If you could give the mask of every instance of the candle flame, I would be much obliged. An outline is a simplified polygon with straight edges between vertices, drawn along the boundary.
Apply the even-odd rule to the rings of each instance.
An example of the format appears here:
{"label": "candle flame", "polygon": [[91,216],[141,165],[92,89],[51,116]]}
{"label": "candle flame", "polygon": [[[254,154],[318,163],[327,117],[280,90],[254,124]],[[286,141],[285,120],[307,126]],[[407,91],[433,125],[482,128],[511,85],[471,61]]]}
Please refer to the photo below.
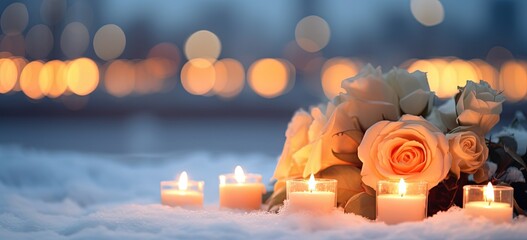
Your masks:
{"label": "candle flame", "polygon": [[311,173],[310,178],[308,182],[308,190],[311,192],[316,190],[316,183],[313,173],[312,175]]}
{"label": "candle flame", "polygon": [[188,176],[186,172],[187,171],[183,171],[180,176],[178,184],[179,190],[183,190],[183,191],[187,190],[188,186]]}
{"label": "candle flame", "polygon": [[235,178],[238,183],[245,183],[246,177],[242,168],[238,165],[237,167],[236,165],[235,172]]}
{"label": "candle flame", "polygon": [[406,193],[407,191],[407,187],[405,182],[404,179],[401,178],[398,185],[399,194],[402,198]]}
{"label": "candle flame", "polygon": [[484,186],[484,198],[486,202],[488,202],[489,206],[494,200],[494,190],[493,186],[490,181],[485,188]]}

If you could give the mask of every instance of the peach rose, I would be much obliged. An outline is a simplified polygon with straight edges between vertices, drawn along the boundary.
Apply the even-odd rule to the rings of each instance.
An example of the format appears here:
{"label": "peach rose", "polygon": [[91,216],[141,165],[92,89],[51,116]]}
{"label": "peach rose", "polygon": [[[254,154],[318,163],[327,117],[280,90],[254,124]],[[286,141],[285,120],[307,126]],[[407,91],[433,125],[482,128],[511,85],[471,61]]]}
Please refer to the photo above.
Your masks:
{"label": "peach rose", "polygon": [[489,151],[486,144],[484,136],[476,131],[469,127],[458,127],[450,133],[446,135],[448,142],[449,140],[450,151],[453,161],[452,170],[458,177],[460,172],[464,172],[469,174],[473,174],[483,167],[487,160]]}
{"label": "peach rose", "polygon": [[448,143],[444,134],[436,127],[421,117],[410,115],[403,115],[400,120],[396,122],[382,121],[378,122],[366,131],[361,143],[358,148],[358,155],[363,164],[361,172],[365,184],[376,190],[378,180],[398,179],[402,178],[412,181],[427,181],[429,190],[435,186],[446,177],[451,167],[451,156],[449,153]]}

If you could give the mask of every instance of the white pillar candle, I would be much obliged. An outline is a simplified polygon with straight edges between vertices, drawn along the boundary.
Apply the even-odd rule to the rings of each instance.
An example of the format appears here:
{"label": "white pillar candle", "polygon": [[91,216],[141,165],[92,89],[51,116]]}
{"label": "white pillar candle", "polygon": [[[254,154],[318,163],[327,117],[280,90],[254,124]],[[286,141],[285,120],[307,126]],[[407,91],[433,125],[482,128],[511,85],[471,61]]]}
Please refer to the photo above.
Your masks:
{"label": "white pillar candle", "polygon": [[331,212],[335,209],[336,201],[336,188],[337,180],[331,179],[315,179],[312,173],[308,181],[301,179],[289,180],[286,182],[287,194],[287,211],[305,211],[325,213]]}
{"label": "white pillar candle", "polygon": [[478,217],[484,217],[493,221],[496,223],[508,222],[512,222],[513,210],[512,204],[513,198],[513,188],[505,186],[497,186],[495,187],[489,182],[487,186],[473,185],[464,186],[464,210],[467,215]]}
{"label": "white pillar candle", "polygon": [[192,181],[188,180],[188,176],[186,172],[182,172],[179,178],[179,181],[165,181],[161,182],[161,204],[174,207],[176,206],[192,208],[201,208],[203,205],[203,189],[204,181]]}
{"label": "white pillar candle", "polygon": [[265,187],[261,182],[261,175],[255,174],[245,174],[240,166],[236,166],[234,174],[225,174],[219,176],[220,182],[219,188],[220,200],[220,208],[225,208],[245,210],[248,211],[261,209],[262,200],[262,196],[265,192]]}
{"label": "white pillar candle", "polygon": [[379,181],[376,200],[377,210],[377,221],[381,221],[387,224],[396,224],[409,221],[420,221],[426,218],[427,198],[427,182],[412,182],[406,183],[402,178],[399,182],[389,181]]}

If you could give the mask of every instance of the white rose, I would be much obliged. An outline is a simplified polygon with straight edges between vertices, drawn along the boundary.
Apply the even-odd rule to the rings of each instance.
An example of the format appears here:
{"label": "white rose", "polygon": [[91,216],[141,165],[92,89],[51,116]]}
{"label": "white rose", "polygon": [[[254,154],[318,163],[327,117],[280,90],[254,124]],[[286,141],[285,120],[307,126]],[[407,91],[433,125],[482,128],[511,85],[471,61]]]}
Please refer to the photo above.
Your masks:
{"label": "white rose", "polygon": [[375,69],[370,65],[366,65],[357,76],[347,79],[342,82],[342,88],[346,90],[346,93],[339,95],[337,101],[341,102],[338,106],[347,117],[349,119],[357,117],[360,125],[363,131],[379,121],[386,120],[397,120],[400,116],[399,104],[397,95],[394,91],[384,80],[380,68]]}
{"label": "white rose", "polygon": [[504,96],[503,96],[495,90],[491,88],[487,82],[482,81],[478,84],[472,81],[467,81],[466,85],[463,89],[456,105],[457,119],[460,126],[477,126],[481,128],[484,134],[488,133],[495,124],[499,122],[500,114],[502,111],[502,104],[505,100]]}
{"label": "white rose", "polygon": [[303,170],[302,177],[307,177],[318,172],[334,165],[349,165],[350,163],[337,158],[333,153],[332,148],[332,138],[338,126],[345,126],[350,124],[348,123],[335,120],[342,114],[334,114],[342,111],[337,109],[333,103],[329,102],[328,104],[311,108],[311,114],[313,121],[309,128],[308,135],[309,143],[295,153],[292,157],[298,161],[305,162],[305,166]]}
{"label": "white rose", "polygon": [[405,69],[394,68],[386,74],[385,79],[390,86],[395,90],[399,98],[399,104],[403,114],[421,115],[425,116],[429,114],[432,109],[435,97],[435,93],[430,90],[426,74],[420,71],[416,71],[410,74]]}
{"label": "white rose", "polygon": [[[273,177],[282,183],[285,179],[290,178],[301,177],[305,167],[305,159],[296,159],[292,156],[299,150],[309,143],[308,135],[308,131],[313,119],[310,114],[301,109],[295,113],[290,123],[289,124],[285,134],[286,138],[282,153],[277,164]],[[280,183],[275,186],[279,187]]]}

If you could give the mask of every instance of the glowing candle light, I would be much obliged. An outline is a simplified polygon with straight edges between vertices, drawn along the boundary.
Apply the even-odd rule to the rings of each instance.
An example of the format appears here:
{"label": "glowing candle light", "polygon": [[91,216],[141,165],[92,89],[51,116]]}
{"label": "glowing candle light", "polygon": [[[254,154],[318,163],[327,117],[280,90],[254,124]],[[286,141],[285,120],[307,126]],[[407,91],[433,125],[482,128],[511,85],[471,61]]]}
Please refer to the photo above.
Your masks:
{"label": "glowing candle light", "polygon": [[287,195],[287,211],[304,211],[326,213],[333,211],[336,205],[336,190],[337,180],[331,179],[315,179],[313,174],[311,174],[309,180],[297,179],[286,181]]}
{"label": "glowing candle light", "polygon": [[412,182],[406,183],[403,178],[399,182],[389,181],[381,181],[378,183],[377,198],[377,221],[382,221],[388,224],[395,224],[408,221],[419,221],[426,218],[427,198],[427,182]]}
{"label": "glowing candle light", "polygon": [[486,186],[470,185],[464,187],[464,209],[466,214],[477,217],[484,217],[498,223],[511,221],[513,212],[512,208],[513,200],[513,188],[505,186],[494,186],[489,182]]}
{"label": "glowing candle light", "polygon": [[188,175],[185,171],[180,174],[178,181],[165,181],[161,182],[161,201],[163,205],[173,206],[177,206],[193,208],[199,208],[203,206],[203,189],[204,181],[191,181],[188,179]]}
{"label": "glowing candle light", "polygon": [[220,192],[220,207],[222,208],[239,209],[249,211],[254,210],[258,210],[261,208],[262,200],[262,196],[265,192],[265,187],[261,182],[261,175],[248,173],[246,174],[240,166],[236,166],[234,174],[224,174],[219,176],[220,182],[219,188]]}

